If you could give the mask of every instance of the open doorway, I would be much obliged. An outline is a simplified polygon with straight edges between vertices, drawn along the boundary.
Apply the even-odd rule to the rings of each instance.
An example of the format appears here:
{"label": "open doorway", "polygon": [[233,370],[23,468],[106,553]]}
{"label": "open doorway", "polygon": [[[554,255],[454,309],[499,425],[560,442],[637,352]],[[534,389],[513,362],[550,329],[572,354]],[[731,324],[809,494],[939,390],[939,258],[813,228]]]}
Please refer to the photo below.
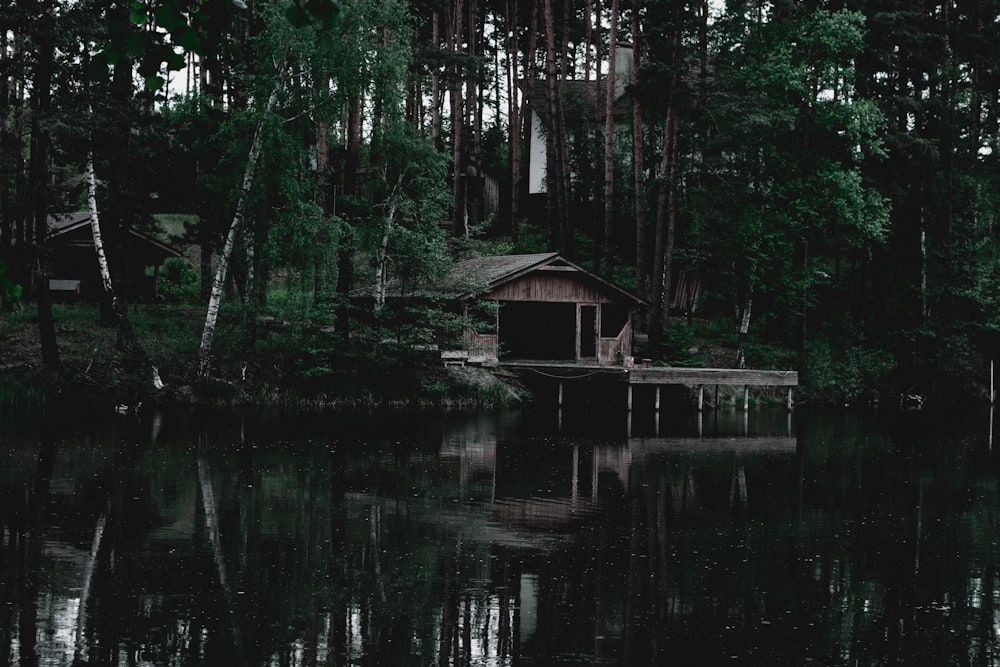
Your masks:
{"label": "open doorway", "polygon": [[573,360],[575,353],[574,335],[576,326],[576,309],[574,303],[516,302],[501,302],[499,316],[499,339],[501,358],[508,359],[550,360]]}
{"label": "open doorway", "polygon": [[579,359],[596,359],[597,355],[597,305],[580,305],[579,325]]}

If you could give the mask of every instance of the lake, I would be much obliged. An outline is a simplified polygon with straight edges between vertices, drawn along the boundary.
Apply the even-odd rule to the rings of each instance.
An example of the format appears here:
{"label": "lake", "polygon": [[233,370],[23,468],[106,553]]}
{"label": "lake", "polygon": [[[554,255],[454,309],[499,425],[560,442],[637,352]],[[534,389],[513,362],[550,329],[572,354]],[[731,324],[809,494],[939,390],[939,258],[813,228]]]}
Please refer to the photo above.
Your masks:
{"label": "lake", "polygon": [[9,664],[232,665],[997,665],[1000,661],[1000,461],[992,447],[992,413],[975,410],[947,415],[765,409],[696,414],[687,409],[626,412],[598,406],[562,413],[540,406],[517,411],[287,414],[262,411],[146,410],[136,415],[2,413],[0,427],[0,650]]}

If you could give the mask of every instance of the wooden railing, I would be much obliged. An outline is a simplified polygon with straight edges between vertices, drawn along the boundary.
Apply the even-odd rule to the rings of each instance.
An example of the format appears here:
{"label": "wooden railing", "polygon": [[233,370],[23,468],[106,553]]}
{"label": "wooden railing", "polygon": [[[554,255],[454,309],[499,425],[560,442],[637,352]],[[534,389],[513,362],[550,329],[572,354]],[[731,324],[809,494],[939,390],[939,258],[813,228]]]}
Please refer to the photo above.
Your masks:
{"label": "wooden railing", "polygon": [[626,322],[617,336],[613,338],[607,337],[601,337],[599,340],[599,365],[615,365],[621,363],[624,358],[631,355],[631,348],[632,328],[630,322]]}
{"label": "wooden railing", "polygon": [[463,334],[463,342],[465,350],[469,352],[470,361],[479,358],[480,362],[484,361],[491,362],[497,362],[499,354],[498,336],[495,334],[481,334],[472,329],[466,328]]}

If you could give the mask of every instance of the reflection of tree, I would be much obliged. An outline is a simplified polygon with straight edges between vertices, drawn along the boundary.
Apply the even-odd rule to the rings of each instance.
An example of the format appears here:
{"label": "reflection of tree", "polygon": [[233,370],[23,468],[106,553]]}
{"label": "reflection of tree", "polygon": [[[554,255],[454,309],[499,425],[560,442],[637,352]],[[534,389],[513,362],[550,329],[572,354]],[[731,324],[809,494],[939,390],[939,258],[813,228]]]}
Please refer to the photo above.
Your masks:
{"label": "reflection of tree", "polygon": [[[18,608],[19,648],[22,664],[29,665],[39,664],[39,656],[37,642],[38,600],[40,588],[42,543],[44,539],[43,525],[56,453],[55,444],[51,434],[43,430],[36,463],[34,480],[27,495],[25,514],[28,518],[27,526],[21,525],[19,535],[13,530],[11,544],[20,540],[16,553],[20,556],[13,559],[15,571],[23,567],[23,575],[15,580],[22,582],[18,597]],[[5,635],[11,637],[8,630]]]}
{"label": "reflection of tree", "polygon": [[[728,662],[730,654],[775,664],[907,663],[925,655],[943,663],[988,664],[999,647],[994,610],[1000,595],[998,487],[994,459],[974,445],[917,432],[908,438],[859,437],[848,427],[810,429],[796,451],[728,451],[651,450],[642,456],[620,444],[513,442],[508,439],[434,433],[443,446],[400,439],[290,438],[248,422],[244,431],[208,421],[194,433],[181,432],[167,419],[155,444],[133,431],[97,433],[73,443],[41,449],[22,465],[17,508],[0,507],[0,591],[16,604],[0,607],[0,650],[41,661],[47,629],[65,621],[69,636],[82,621],[81,647],[91,661],[115,663],[121,651],[158,664],[355,664],[430,665],[610,662],[640,664]],[[61,617],[38,604],[60,596],[86,612]],[[62,582],[42,544],[73,564]],[[89,594],[80,591],[90,553],[94,553]],[[98,516],[108,513],[103,534]]]}

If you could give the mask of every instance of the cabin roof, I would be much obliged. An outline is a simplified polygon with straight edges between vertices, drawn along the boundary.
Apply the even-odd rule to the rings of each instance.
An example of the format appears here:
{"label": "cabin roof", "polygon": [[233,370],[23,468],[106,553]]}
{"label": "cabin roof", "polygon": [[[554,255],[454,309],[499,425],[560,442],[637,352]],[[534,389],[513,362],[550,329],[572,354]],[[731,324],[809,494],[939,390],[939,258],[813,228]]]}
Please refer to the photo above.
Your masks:
{"label": "cabin roof", "polygon": [[[435,292],[446,294],[457,300],[464,300],[479,297],[488,297],[489,293],[502,285],[535,271],[557,271],[571,274],[576,278],[614,295],[616,299],[627,302],[632,306],[642,306],[646,303],[634,294],[563,258],[556,252],[475,257],[455,263],[444,277],[435,282],[430,289]],[[419,288],[412,291],[404,291],[398,280],[391,280],[385,292],[390,297],[412,296],[417,297],[428,294],[425,290]],[[374,294],[374,285],[370,285],[352,290],[352,298],[371,298]]]}
{"label": "cabin roof", "polygon": [[554,270],[571,272],[581,279],[613,294],[618,298],[629,302],[633,305],[644,305],[643,301],[634,294],[563,258],[556,252],[545,253],[478,257],[460,262],[453,266],[446,280],[446,289],[456,293],[462,299],[480,296],[491,291],[504,284],[517,279],[531,272],[542,270]]}
{"label": "cabin roof", "polygon": [[[47,218],[48,239],[58,242],[63,241],[76,241],[77,236],[86,237],[82,239],[92,245],[92,237],[90,233],[91,216],[89,212],[76,212],[52,215]],[[130,235],[149,245],[164,256],[182,257],[182,253],[172,247],[134,229],[129,229]]]}
{"label": "cabin roof", "polygon": [[[598,80],[566,79],[559,82],[558,93],[562,98],[564,114],[584,117],[593,122],[604,122],[605,99],[608,82],[607,76]],[[539,116],[547,127],[552,125],[549,118],[549,106],[547,102],[547,79],[538,79],[533,81],[521,80],[518,84],[526,98],[529,105]],[[631,111],[631,97],[626,93],[615,95],[613,113],[615,117],[626,117]],[[630,82],[624,81],[625,86]]]}

